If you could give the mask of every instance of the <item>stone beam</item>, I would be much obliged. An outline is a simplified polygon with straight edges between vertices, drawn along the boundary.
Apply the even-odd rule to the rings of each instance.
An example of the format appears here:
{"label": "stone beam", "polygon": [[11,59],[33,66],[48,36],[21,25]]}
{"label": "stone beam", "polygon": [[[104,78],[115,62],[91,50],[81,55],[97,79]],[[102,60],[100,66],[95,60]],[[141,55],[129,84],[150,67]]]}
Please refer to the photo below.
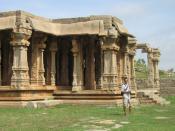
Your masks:
{"label": "stone beam", "polygon": [[46,33],[52,34],[57,36],[72,35],[80,35],[78,34],[85,35],[105,35],[104,27],[103,22],[102,20],[94,20],[90,21],[82,22],[67,24],[54,23],[52,22],[39,20],[31,18],[30,17],[30,22],[34,30],[39,31]]}

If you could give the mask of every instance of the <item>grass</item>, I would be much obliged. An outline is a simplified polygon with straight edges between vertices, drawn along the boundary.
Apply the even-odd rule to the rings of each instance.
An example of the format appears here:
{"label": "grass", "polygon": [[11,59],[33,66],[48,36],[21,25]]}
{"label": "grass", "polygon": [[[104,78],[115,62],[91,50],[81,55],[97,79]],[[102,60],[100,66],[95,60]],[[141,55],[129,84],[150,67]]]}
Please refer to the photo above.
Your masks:
{"label": "grass", "polygon": [[[167,97],[167,99],[173,103],[167,106],[149,105],[144,105],[138,106],[134,108],[132,114],[127,116],[123,116],[123,112],[121,107],[113,106],[101,106],[79,105],[59,105],[55,107],[49,108],[41,108],[37,109],[25,108],[0,108],[0,130],[5,131],[82,131],[91,130],[89,131],[100,129],[111,131],[119,130],[120,131],[175,131],[175,96],[173,97]],[[123,125],[119,129],[114,128],[116,124]],[[131,122],[128,124],[120,124],[121,121],[126,121]],[[157,117],[165,117],[165,119],[154,119]]]}

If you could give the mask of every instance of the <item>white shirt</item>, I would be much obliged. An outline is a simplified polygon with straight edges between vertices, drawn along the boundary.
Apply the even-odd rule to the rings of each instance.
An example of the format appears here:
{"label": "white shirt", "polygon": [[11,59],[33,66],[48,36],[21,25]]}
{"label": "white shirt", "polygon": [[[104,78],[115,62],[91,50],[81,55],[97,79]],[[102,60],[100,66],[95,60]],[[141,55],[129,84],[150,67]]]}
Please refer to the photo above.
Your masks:
{"label": "white shirt", "polygon": [[129,85],[127,84],[122,84],[122,86],[121,90],[123,93],[127,93],[131,91]]}

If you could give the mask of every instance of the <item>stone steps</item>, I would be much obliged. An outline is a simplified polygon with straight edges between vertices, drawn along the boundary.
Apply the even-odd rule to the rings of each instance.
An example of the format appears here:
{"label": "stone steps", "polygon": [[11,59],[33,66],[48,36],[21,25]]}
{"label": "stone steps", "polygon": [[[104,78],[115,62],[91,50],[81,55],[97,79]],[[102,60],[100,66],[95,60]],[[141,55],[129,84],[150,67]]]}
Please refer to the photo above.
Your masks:
{"label": "stone steps", "polygon": [[[103,91],[99,90],[100,91],[88,90],[90,91],[87,90],[78,92],[66,91],[55,91],[53,95],[55,99],[58,99],[65,100],[63,99],[67,100],[65,99],[70,100],[109,100],[122,99],[122,97],[120,93],[121,92],[114,92],[116,93],[112,92]],[[135,98],[135,92],[132,93],[132,98]]]}
{"label": "stone steps", "polygon": [[166,105],[171,103],[167,101],[163,98],[161,97],[160,97],[159,93],[157,92],[159,91],[149,90],[141,90],[137,92],[137,95],[139,99],[140,104],[144,104],[147,103],[145,104],[150,103],[155,104]]}

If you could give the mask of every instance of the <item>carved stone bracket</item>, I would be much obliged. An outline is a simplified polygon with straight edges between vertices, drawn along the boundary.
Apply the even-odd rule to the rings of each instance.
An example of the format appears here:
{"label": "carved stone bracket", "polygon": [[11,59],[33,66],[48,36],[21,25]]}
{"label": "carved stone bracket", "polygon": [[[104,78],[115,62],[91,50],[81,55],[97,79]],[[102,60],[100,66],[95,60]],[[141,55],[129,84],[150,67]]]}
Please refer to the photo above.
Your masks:
{"label": "carved stone bracket", "polygon": [[112,38],[108,37],[110,38],[106,37],[108,38],[103,38],[103,41],[102,50],[112,50],[119,51],[119,47],[116,43],[117,38],[116,40],[116,38]]}

